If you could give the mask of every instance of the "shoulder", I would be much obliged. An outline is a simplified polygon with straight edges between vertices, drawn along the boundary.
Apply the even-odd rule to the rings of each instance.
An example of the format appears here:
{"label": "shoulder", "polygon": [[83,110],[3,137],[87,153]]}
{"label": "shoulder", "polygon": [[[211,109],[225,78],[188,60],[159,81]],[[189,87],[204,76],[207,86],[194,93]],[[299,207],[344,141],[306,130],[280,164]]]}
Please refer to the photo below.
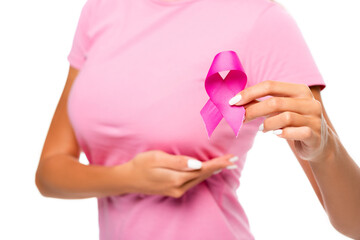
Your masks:
{"label": "shoulder", "polygon": [[275,1],[269,0],[245,0],[252,3],[249,3],[249,4],[255,16],[256,21],[254,22],[260,21],[264,19],[267,19],[264,21],[272,21],[278,19],[291,18],[290,14],[288,12],[284,6],[279,3]]}
{"label": "shoulder", "polygon": [[286,12],[285,8],[277,2],[270,0],[224,0],[220,1],[216,0],[208,1],[203,1],[202,3],[207,5],[212,4],[211,8],[216,8],[217,14],[221,15],[225,15],[229,18],[234,19],[238,25],[238,27],[250,29],[260,20],[264,18],[270,18],[273,16],[282,15],[281,11]]}
{"label": "shoulder", "polygon": [[269,8],[276,7],[284,8],[280,3],[270,0],[224,0],[221,2],[226,4],[226,3],[230,4],[234,6],[234,5],[241,8],[245,10],[250,14],[256,16],[260,15]]}

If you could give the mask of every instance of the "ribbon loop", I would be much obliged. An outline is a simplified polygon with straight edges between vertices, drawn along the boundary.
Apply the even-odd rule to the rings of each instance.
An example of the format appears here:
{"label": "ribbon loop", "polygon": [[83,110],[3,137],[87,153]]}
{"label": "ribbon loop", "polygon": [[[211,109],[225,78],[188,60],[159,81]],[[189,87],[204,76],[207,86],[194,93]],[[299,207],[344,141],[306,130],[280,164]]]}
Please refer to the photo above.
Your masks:
{"label": "ribbon loop", "polygon": [[[237,55],[234,51],[224,51],[218,53],[214,58],[205,80],[205,88],[208,95],[209,99],[201,110],[200,113],[205,124],[209,140],[210,137],[223,117],[231,127],[237,137],[245,115],[245,110],[243,106],[231,106],[228,102],[232,97],[245,88],[247,82],[247,78],[242,65]],[[222,71],[229,71],[224,80],[219,73]]]}

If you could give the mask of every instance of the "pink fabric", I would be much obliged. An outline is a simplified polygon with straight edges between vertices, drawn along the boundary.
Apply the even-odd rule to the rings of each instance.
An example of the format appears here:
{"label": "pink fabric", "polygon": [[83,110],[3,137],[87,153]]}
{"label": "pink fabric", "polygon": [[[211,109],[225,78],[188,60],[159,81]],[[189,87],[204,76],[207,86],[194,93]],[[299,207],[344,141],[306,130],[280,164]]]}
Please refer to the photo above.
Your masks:
{"label": "pink fabric", "polygon": [[211,177],[189,190],[180,198],[153,195],[129,194],[98,199],[100,239],[146,240],[151,239],[161,240],[200,239],[214,240],[253,239],[247,217],[238,199],[236,192],[240,184],[239,180],[247,154],[252,145],[262,118],[243,124],[236,139],[231,127],[222,119],[209,140],[199,112],[208,99],[204,86],[204,80],[214,57],[218,52],[232,50],[238,54],[248,78],[247,87],[268,79],[325,87],[325,83],[293,18],[279,4],[265,0],[176,0],[172,2],[161,0],[87,0],[81,13],[68,59],[73,67],[80,69],[79,75],[73,84],[68,101],[68,115],[80,146],[91,164],[110,166],[127,162],[140,152],[157,149],[173,154],[189,155],[203,161],[228,153],[239,155],[238,169],[230,170],[225,169],[220,173]]}

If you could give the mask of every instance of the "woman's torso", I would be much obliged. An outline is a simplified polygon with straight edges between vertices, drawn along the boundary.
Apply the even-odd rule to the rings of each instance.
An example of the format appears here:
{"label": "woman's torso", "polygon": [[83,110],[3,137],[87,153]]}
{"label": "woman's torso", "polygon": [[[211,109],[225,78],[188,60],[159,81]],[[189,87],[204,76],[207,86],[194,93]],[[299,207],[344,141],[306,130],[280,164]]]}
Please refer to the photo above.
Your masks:
{"label": "woman's torso", "polygon": [[[204,81],[214,56],[220,51],[233,50],[238,54],[246,72],[247,66],[246,60],[243,56],[247,33],[256,17],[256,11],[261,11],[260,0],[258,5],[249,1],[228,0],[224,1],[208,0],[179,1],[175,4],[164,4],[156,0],[107,0],[88,0],[92,5],[92,17],[87,32],[91,40],[91,46],[88,50],[87,57],[71,90],[68,101],[68,113],[78,141],[90,164],[110,166],[127,162],[140,152],[156,149],[170,153],[191,156],[204,161],[229,153],[239,156],[238,169],[232,170],[224,169],[221,173],[210,177],[188,191],[180,198],[138,194],[128,194],[98,199],[100,234],[100,239],[252,239],[247,218],[236,196],[240,176],[248,151],[252,146],[260,121],[255,120],[243,125],[237,139],[227,122],[222,120],[209,140],[200,113],[201,109],[208,99],[204,86]],[[248,86],[254,84],[253,79],[248,79]]]}

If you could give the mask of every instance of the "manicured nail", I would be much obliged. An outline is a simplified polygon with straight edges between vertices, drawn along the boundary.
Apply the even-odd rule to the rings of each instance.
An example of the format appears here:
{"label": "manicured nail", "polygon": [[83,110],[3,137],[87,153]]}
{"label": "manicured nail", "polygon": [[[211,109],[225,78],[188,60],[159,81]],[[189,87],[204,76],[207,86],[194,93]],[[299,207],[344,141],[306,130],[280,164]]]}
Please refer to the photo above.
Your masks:
{"label": "manicured nail", "polygon": [[284,131],[281,129],[276,129],[278,130],[273,130],[273,134],[278,135],[279,135]]}
{"label": "manicured nail", "polygon": [[263,131],[264,129],[264,124],[262,122],[261,125],[259,127],[258,131]]}
{"label": "manicured nail", "polygon": [[194,159],[188,159],[187,164],[189,168],[196,169],[200,169],[202,166],[202,162],[198,160]]}
{"label": "manicured nail", "polygon": [[235,169],[239,166],[235,165],[231,165],[229,166],[225,167],[228,169]]}
{"label": "manicured nail", "polygon": [[223,170],[221,169],[214,171],[212,175],[214,175],[219,173]]}
{"label": "manicured nail", "polygon": [[238,160],[239,159],[238,156],[235,156],[229,159],[230,162],[234,162]]}
{"label": "manicured nail", "polygon": [[229,100],[229,104],[232,105],[233,105],[241,100],[241,98],[242,98],[240,94],[235,95],[234,97]]}

